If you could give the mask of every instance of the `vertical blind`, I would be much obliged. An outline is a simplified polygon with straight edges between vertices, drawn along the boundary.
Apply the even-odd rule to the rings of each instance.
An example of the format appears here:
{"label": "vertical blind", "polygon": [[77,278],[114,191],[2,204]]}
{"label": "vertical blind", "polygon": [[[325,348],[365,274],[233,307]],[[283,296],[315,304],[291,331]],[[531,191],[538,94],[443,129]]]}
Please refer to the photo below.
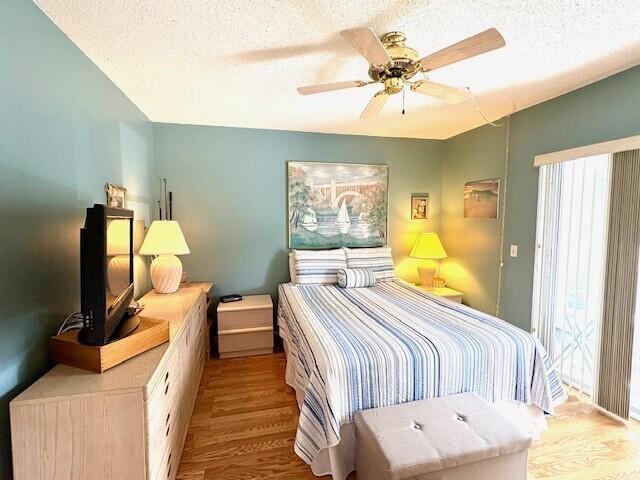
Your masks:
{"label": "vertical blind", "polygon": [[640,241],[640,150],[632,150],[613,154],[613,158],[608,247],[607,251],[606,280],[600,351],[599,386],[596,403],[611,412],[625,419],[629,417],[630,407],[630,386],[633,352],[634,324]]}
{"label": "vertical blind", "polygon": [[[636,285],[636,305],[634,325],[633,355],[630,390],[630,417],[640,421],[640,325],[640,277]],[[638,267],[640,272],[640,264]]]}
{"label": "vertical blind", "polygon": [[599,155],[578,160],[542,166],[540,170],[538,205],[538,223],[536,243],[536,256],[532,318],[535,332],[550,354],[555,366],[565,383],[588,395],[592,394],[595,384],[597,354],[599,346],[598,335],[601,316],[602,294],[604,286],[604,265],[609,189],[610,155]]}

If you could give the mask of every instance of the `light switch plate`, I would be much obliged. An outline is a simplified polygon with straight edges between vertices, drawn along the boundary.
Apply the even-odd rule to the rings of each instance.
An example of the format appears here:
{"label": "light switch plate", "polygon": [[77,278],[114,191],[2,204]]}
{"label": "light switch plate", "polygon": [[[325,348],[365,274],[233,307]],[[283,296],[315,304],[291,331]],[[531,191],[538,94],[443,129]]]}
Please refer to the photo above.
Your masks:
{"label": "light switch plate", "polygon": [[517,257],[518,255],[518,245],[511,245],[510,248],[510,256],[513,257]]}

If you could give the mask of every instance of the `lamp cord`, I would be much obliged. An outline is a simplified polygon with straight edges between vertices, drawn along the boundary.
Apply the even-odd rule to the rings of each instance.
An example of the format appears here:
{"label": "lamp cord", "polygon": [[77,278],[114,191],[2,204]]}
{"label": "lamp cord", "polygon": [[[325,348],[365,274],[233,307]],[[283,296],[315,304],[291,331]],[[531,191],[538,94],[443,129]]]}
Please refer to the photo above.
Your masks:
{"label": "lamp cord", "polygon": [[508,188],[509,161],[510,127],[510,119],[511,115],[510,114],[506,117],[506,121],[502,125],[506,124],[505,155],[504,169],[503,192],[501,210],[500,244],[499,263],[499,267],[497,287],[496,310],[496,318],[500,312],[502,282],[504,262],[504,249],[506,214],[506,209]]}

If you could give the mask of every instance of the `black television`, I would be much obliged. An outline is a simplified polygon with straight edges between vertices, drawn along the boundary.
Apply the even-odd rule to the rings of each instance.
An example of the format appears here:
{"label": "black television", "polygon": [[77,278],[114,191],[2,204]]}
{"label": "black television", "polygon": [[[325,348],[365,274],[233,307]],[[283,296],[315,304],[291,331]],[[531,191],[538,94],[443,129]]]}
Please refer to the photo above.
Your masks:
{"label": "black television", "polygon": [[81,308],[83,319],[83,326],[78,335],[78,339],[81,343],[94,346],[103,345],[127,335],[136,329],[139,323],[138,317],[128,315],[127,310],[133,298],[134,293],[133,274],[133,211],[125,209],[97,204],[87,209],[85,224],[80,233],[81,257]]}

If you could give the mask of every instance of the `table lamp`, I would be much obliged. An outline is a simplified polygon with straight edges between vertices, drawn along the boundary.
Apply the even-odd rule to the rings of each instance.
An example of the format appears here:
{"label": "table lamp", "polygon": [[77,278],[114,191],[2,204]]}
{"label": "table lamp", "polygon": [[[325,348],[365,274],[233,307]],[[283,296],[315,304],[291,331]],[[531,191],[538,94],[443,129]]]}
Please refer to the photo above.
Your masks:
{"label": "table lamp", "polygon": [[[411,258],[431,260],[438,260],[448,257],[436,233],[428,232],[419,233],[410,255]],[[421,286],[431,289],[436,268],[431,265],[418,265],[418,272],[421,282]]]}
{"label": "table lamp", "polygon": [[167,220],[157,220],[152,222],[140,250],[139,255],[151,255],[155,256],[150,268],[151,280],[155,291],[159,293],[173,293],[178,289],[182,276],[182,263],[176,255],[189,255],[190,251],[183,234],[177,221]]}

